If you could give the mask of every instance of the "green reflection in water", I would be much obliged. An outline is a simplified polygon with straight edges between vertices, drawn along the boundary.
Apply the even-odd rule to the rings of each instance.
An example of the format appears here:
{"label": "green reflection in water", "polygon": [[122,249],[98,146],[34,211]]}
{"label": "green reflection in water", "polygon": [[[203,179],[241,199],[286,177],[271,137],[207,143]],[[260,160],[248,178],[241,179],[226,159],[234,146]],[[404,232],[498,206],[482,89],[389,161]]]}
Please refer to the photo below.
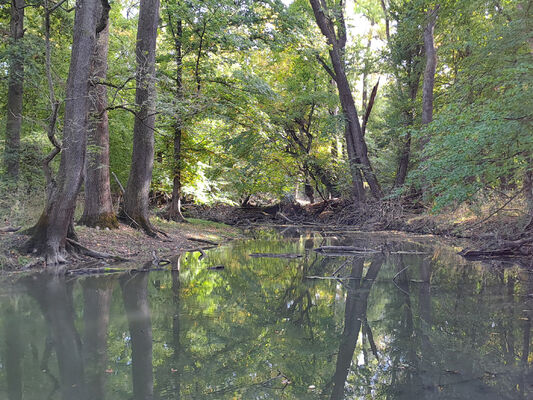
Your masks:
{"label": "green reflection in water", "polygon": [[[286,231],[282,236],[262,233],[254,240],[234,242],[231,246],[212,250],[200,261],[197,252],[173,260],[174,270],[73,279],[39,275],[23,278],[13,285],[2,285],[0,295],[0,399],[271,399],[530,399],[533,395],[531,332],[533,274],[517,268],[505,268],[469,263],[454,255],[453,250],[429,243],[419,243],[408,237],[356,235],[330,238],[315,233],[301,235]],[[321,245],[348,245],[384,249],[383,253],[346,257],[322,257],[311,249]],[[252,258],[249,253],[300,253],[300,259]],[[331,276],[336,270],[343,279],[311,280],[307,276]],[[414,251],[426,254],[407,254]]]}

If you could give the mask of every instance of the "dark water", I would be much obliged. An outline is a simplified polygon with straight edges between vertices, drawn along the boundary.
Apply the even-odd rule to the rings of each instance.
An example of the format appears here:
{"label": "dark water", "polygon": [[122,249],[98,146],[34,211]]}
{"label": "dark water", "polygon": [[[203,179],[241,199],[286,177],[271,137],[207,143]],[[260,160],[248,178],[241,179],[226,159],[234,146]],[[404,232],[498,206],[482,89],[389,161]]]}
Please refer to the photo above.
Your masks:
{"label": "dark water", "polygon": [[[101,400],[106,399],[503,399],[533,399],[531,319],[533,315],[533,274],[515,267],[491,266],[465,262],[451,249],[405,237],[378,237],[370,235],[330,238],[316,234],[277,236],[263,234],[256,240],[242,241],[209,252],[201,261],[197,252],[174,260],[173,267],[180,270],[92,277],[62,278],[40,275],[0,284],[0,400],[29,399]],[[310,249],[327,244],[385,248],[384,253],[345,257],[322,257]],[[299,253],[305,256],[299,259],[252,258],[247,255],[254,253]],[[330,277],[337,269],[342,279],[307,279],[308,275]],[[207,269],[222,264],[224,269]],[[414,251],[426,254],[405,254]]]}

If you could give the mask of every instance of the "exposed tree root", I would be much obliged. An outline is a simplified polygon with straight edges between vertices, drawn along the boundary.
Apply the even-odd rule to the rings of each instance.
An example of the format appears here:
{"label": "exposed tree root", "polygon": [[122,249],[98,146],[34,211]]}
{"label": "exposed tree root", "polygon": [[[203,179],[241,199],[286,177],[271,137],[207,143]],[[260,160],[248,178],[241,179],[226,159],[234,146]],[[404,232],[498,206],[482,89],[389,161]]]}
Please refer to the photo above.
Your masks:
{"label": "exposed tree root", "polygon": [[92,250],[82,245],[78,242],[72,239],[66,238],[67,241],[70,247],[76,252],[82,255],[94,258],[101,259],[105,259],[124,262],[125,261],[129,261],[129,259],[118,256]]}
{"label": "exposed tree root", "polygon": [[159,238],[159,235],[161,235],[168,238],[169,237],[167,233],[154,227],[149,220],[149,219],[143,216],[133,217],[128,214],[123,208],[119,215],[119,220],[125,224],[130,226],[136,229],[141,230],[147,235],[154,238]]}
{"label": "exposed tree root", "polygon": [[21,227],[13,227],[7,226],[9,227],[4,227],[0,228],[0,233],[8,233],[20,231]]}

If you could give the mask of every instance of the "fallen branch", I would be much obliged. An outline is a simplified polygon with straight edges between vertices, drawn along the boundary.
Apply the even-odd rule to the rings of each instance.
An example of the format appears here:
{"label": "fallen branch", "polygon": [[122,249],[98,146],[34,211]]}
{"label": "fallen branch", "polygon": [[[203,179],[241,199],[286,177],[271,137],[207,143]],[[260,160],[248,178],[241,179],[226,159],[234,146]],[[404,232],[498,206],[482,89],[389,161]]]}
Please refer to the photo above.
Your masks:
{"label": "fallen branch", "polygon": [[277,215],[278,215],[288,222],[293,224],[295,223],[294,221],[290,219],[281,212],[278,211]]}
{"label": "fallen branch", "polygon": [[186,236],[186,239],[190,241],[201,242],[199,243],[204,243],[215,246],[219,246],[219,243],[214,242],[209,240],[197,238],[193,238],[193,237]]}
{"label": "fallen branch", "polygon": [[291,259],[304,257],[300,254],[282,253],[253,253],[249,255],[251,256],[249,257],[260,258],[287,258]]}
{"label": "fallen branch", "polygon": [[306,276],[303,278],[307,279],[311,279],[330,280],[354,280],[359,278],[351,277],[343,277],[325,276]]}
{"label": "fallen branch", "polygon": [[348,254],[355,254],[380,253],[380,251],[372,249],[360,248],[349,246],[323,246],[312,249],[316,252],[326,254],[333,253],[337,255]]}

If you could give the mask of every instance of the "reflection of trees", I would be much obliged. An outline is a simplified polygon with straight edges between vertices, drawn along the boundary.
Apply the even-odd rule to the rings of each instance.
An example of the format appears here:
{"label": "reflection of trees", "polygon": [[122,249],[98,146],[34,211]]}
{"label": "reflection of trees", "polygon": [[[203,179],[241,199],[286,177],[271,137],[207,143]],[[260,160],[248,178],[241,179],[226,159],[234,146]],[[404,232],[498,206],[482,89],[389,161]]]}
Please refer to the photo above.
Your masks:
{"label": "reflection of trees", "polygon": [[48,359],[54,349],[56,354],[59,368],[60,384],[63,399],[68,400],[98,399],[103,400],[105,396],[105,365],[107,361],[107,331],[109,320],[109,310],[114,281],[108,277],[94,278],[87,278],[82,281],[84,301],[84,337],[83,346],[75,326],[75,317],[72,287],[75,281],[67,282],[64,276],[57,276],[49,274],[41,274],[37,279],[31,278],[27,279],[26,283],[30,293],[37,301],[44,316],[50,335],[46,342],[41,364],[41,369],[47,369]]}
{"label": "reflection of trees", "polygon": [[105,400],[105,386],[106,378],[105,374],[107,359],[107,339],[111,298],[115,281],[113,277],[89,277],[82,281],[84,304],[84,333],[83,352],[85,365],[87,388],[87,398],[91,400],[96,399]]}
{"label": "reflection of trees", "polygon": [[71,284],[67,284],[64,276],[59,276],[48,274],[41,274],[38,280],[29,278],[28,283],[32,296],[37,300],[50,331],[58,362],[62,395],[65,400],[75,399],[80,400],[86,399],[83,361],[81,347],[81,341],[74,325],[74,314]]}
{"label": "reflection of trees", "polygon": [[173,307],[172,324],[173,342],[172,340],[173,348],[173,359],[176,371],[171,371],[174,373],[173,388],[176,400],[180,400],[180,382],[181,376],[180,355],[181,351],[180,340],[180,320],[179,311],[180,301],[179,297],[180,289],[180,282],[179,277],[180,269],[181,255],[178,255],[176,259],[171,272],[172,284],[172,300]]}
{"label": "reflection of trees", "polygon": [[[352,270],[350,277],[352,278],[347,285],[347,294],[345,310],[345,322],[338,353],[335,372],[333,379],[333,388],[331,394],[331,399],[340,399],[344,398],[344,387],[353,358],[362,324],[366,321],[367,303],[370,290],[376,278],[383,263],[383,258],[377,258],[373,259],[368,269],[366,276],[362,279],[364,263],[363,258],[354,258]],[[365,331],[371,332],[367,324]],[[373,338],[369,334],[368,339]]]}
{"label": "reflection of trees", "polygon": [[152,331],[150,309],[148,299],[148,272],[139,272],[132,275],[125,275],[120,278],[120,283],[122,290],[124,305],[128,322],[131,340],[132,356],[132,367],[133,395],[135,400],[148,400],[153,398],[152,344]]}
{"label": "reflection of trees", "polygon": [[20,325],[20,314],[11,300],[4,309],[4,329],[5,351],[5,363],[7,383],[7,392],[9,400],[18,400],[22,399],[22,379],[21,362],[23,350],[22,347]]}

